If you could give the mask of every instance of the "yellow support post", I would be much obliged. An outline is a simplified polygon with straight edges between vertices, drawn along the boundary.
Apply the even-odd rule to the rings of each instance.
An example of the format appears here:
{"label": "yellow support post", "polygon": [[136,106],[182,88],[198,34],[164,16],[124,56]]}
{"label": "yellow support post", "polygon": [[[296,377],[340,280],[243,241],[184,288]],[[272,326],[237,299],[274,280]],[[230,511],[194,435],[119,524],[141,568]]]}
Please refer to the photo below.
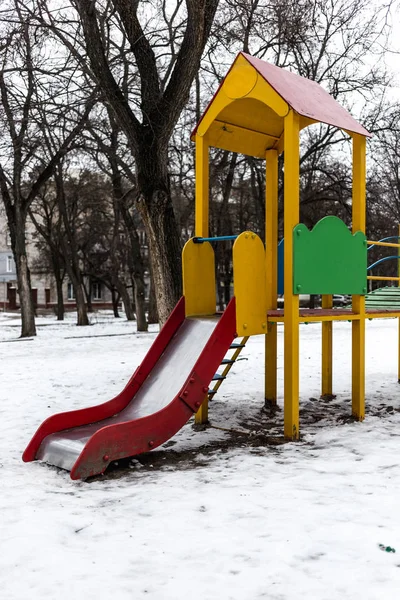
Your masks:
{"label": "yellow support post", "polygon": [[[265,209],[266,280],[267,310],[273,310],[277,308],[277,291],[278,263],[277,258],[278,236],[278,154],[277,150],[273,149],[266,152],[266,186]],[[265,404],[276,405],[277,399],[277,325],[274,323],[268,323],[268,332],[265,338]]]}
{"label": "yellow support post", "polygon": [[284,120],[284,237],[285,241],[284,252],[284,310],[285,314],[284,333],[284,432],[285,438],[295,440],[299,438],[299,296],[293,293],[293,228],[299,223],[299,115],[291,109]]}
{"label": "yellow support post", "polygon": [[[198,237],[208,237],[209,233],[209,145],[206,136],[201,136],[197,133],[196,138],[195,177],[195,235]],[[204,424],[208,422],[208,396],[206,395],[201,406],[195,415],[195,424]]]}
{"label": "yellow support post", "polygon": [[[333,390],[332,384],[333,364],[332,356],[333,342],[333,321],[322,321],[322,375],[321,396],[332,396]],[[322,309],[331,309],[333,305],[333,295],[322,295]]]}
{"label": "yellow support post", "polygon": [[197,134],[196,139],[195,175],[195,235],[198,237],[208,237],[209,233],[209,146],[205,136],[201,136]]}
{"label": "yellow support post", "polygon": [[[360,295],[356,295],[352,297],[352,306],[353,312],[359,315],[359,319],[352,322],[352,414],[360,421],[364,419],[365,413],[365,297]],[[352,232],[361,231],[365,233],[366,217],[366,208],[365,204],[366,190],[366,138],[358,134],[353,134],[353,161]]]}

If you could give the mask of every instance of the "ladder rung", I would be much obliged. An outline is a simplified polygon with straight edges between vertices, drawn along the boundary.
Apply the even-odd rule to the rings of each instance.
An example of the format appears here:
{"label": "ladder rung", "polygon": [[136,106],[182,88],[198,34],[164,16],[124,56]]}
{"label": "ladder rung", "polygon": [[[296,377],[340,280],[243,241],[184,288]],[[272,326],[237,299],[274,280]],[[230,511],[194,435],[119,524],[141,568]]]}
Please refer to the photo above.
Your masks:
{"label": "ladder rung", "polygon": [[218,373],[217,373],[213,376],[212,381],[218,381],[226,379],[224,378],[226,377]]}
{"label": "ladder rung", "polygon": [[221,365],[234,364],[235,361],[231,359],[224,359],[221,361]]}
{"label": "ladder rung", "polygon": [[208,395],[210,396],[216,394],[217,392],[217,390],[211,389],[208,390]]}
{"label": "ladder rung", "polygon": [[245,344],[236,343],[232,343],[230,346],[230,349],[244,348],[245,346]]}

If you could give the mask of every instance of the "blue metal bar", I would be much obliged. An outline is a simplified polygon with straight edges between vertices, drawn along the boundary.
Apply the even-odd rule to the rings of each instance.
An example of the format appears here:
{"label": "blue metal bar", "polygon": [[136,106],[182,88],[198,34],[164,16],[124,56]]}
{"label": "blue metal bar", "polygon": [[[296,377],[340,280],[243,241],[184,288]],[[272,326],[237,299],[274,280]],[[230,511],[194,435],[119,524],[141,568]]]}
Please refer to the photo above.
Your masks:
{"label": "blue metal bar", "polygon": [[368,271],[381,263],[386,261],[388,260],[395,259],[399,260],[400,258],[400,256],[388,256],[390,257],[385,257],[381,259],[380,259],[371,265],[367,267],[367,271]]}
{"label": "blue metal bar", "polygon": [[211,242],[209,243],[224,241],[229,241],[236,240],[238,236],[236,235],[229,235],[231,236],[226,236],[206,237],[207,238],[199,237],[194,237],[192,242],[200,244],[206,242]]}
{"label": "blue metal bar", "polygon": [[[378,240],[378,242],[383,242],[395,239],[398,240],[400,239],[400,236],[391,236]],[[369,246],[367,250],[368,251],[376,246],[376,244],[372,244],[374,245]]]}

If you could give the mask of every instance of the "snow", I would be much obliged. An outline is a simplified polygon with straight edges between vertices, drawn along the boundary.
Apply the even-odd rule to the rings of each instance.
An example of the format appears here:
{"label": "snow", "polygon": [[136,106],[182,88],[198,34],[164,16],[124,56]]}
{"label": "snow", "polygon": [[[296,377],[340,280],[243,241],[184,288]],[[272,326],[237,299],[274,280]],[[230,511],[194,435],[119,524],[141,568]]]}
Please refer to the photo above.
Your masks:
{"label": "snow", "polygon": [[[1,389],[0,396],[0,597],[9,600],[43,599],[58,600],[76,599],[239,600],[285,600],[301,598],[328,600],[398,598],[400,586],[400,521],[398,503],[400,492],[399,441],[400,409],[397,370],[398,321],[392,320],[371,321],[367,326],[367,417],[362,424],[346,419],[351,412],[351,324],[334,323],[334,387],[338,397],[331,401],[320,401],[320,325],[301,326],[301,442],[273,445],[262,442],[266,434],[275,439],[282,435],[282,411],[270,416],[263,409],[263,336],[251,338],[244,352],[209,408],[212,424],[244,433],[237,436],[215,428],[195,432],[190,422],[166,446],[88,482],[72,482],[68,473],[38,462],[23,464],[21,454],[40,422],[55,412],[96,404],[115,395],[124,385],[156,336],[156,327],[146,334],[136,334],[134,324],[99,313],[89,328],[76,328],[73,314],[63,323],[56,323],[53,316],[38,318],[38,337],[18,342],[19,322],[14,315],[0,314]],[[282,407],[282,330],[279,326],[279,403]],[[381,552],[379,544],[396,548],[398,553]]]}

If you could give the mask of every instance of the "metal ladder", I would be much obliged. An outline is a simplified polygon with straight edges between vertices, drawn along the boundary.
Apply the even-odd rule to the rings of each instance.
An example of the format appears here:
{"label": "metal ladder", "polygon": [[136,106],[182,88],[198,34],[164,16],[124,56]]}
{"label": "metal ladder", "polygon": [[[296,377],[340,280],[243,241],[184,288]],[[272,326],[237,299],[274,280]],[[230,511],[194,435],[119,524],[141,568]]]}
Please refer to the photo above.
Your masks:
{"label": "metal ladder", "polygon": [[222,383],[226,378],[231,368],[238,358],[241,352],[245,346],[249,338],[249,336],[243,338],[238,342],[233,342],[230,346],[229,350],[234,350],[234,352],[230,358],[224,358],[222,361],[220,366],[224,367],[222,373],[215,373],[211,381],[215,382],[214,386],[209,388],[208,393],[208,399],[212,400]]}

